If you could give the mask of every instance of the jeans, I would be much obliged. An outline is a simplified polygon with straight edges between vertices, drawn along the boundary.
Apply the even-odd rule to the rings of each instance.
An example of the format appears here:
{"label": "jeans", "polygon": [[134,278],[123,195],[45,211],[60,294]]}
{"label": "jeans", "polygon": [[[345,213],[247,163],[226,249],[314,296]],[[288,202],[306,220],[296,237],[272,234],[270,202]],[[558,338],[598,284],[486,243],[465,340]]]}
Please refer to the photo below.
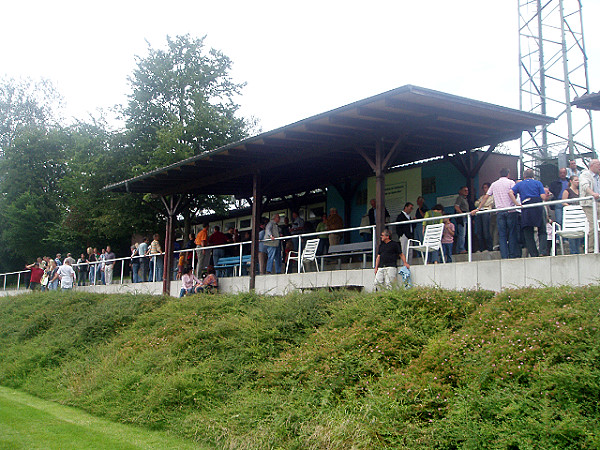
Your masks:
{"label": "jeans", "polygon": [[497,215],[497,225],[499,237],[499,242],[501,258],[505,259],[510,258],[516,258],[520,256],[520,251],[518,233],[517,227],[518,213],[514,212],[499,212]]}
{"label": "jeans", "polygon": [[179,298],[181,298],[185,296],[193,293],[193,288],[188,289],[182,288],[181,287]]}
{"label": "jeans", "polygon": [[555,207],[554,212],[555,210],[555,218],[557,223],[562,227],[563,223],[563,205],[561,204],[556,204]]}
{"label": "jeans", "polygon": [[476,233],[478,237],[479,247],[479,251],[483,251],[485,250],[492,251],[493,247],[493,242],[491,234],[490,225],[490,220],[491,218],[489,213],[485,214],[480,214],[475,217],[475,221]]}
{"label": "jeans", "polygon": [[453,243],[442,243],[442,245],[444,256],[446,260],[446,262],[452,262],[452,251]]}
{"label": "jeans", "polygon": [[[140,263],[138,262],[131,264],[132,276],[132,282],[135,283],[139,283],[140,281],[139,271],[140,269]],[[140,259],[136,260],[139,261],[139,260]]]}
{"label": "jeans", "polygon": [[266,269],[267,273],[273,273],[273,265],[275,265],[275,273],[281,273],[281,249],[280,244],[276,246],[266,246],[268,256]]}
{"label": "jeans", "polygon": [[580,248],[583,243],[584,239],[582,238],[570,238],[568,239],[569,243],[570,254],[579,254],[580,252]]}
{"label": "jeans", "polygon": [[462,253],[466,251],[465,245],[466,237],[466,226],[464,222],[467,219],[463,219],[463,223],[459,223],[456,227],[457,231],[457,241],[456,239],[457,246],[457,250],[456,248],[457,253]]}
{"label": "jeans", "polygon": [[155,256],[151,258],[150,264],[151,268],[151,272],[150,276],[152,277],[152,281],[162,281],[163,277],[164,262],[162,254],[161,256]]}
{"label": "jeans", "polygon": [[212,256],[214,265],[217,265],[219,260],[225,256],[225,249],[223,248],[217,248],[212,250]]}

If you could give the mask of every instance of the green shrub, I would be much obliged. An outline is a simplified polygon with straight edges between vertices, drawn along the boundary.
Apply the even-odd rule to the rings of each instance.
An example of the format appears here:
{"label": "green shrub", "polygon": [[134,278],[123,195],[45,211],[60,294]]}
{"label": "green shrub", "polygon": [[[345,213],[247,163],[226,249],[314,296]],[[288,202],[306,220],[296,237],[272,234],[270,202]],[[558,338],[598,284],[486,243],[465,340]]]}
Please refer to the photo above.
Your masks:
{"label": "green shrub", "polygon": [[195,296],[178,299],[148,296],[38,293],[0,300],[0,384],[17,387],[39,396],[74,405],[110,419],[178,433],[209,445],[228,448],[599,448],[600,390],[599,287],[564,289],[512,289],[497,295],[487,291],[454,292],[435,289],[418,289],[371,294],[341,291],[300,293],[272,297],[254,294]]}

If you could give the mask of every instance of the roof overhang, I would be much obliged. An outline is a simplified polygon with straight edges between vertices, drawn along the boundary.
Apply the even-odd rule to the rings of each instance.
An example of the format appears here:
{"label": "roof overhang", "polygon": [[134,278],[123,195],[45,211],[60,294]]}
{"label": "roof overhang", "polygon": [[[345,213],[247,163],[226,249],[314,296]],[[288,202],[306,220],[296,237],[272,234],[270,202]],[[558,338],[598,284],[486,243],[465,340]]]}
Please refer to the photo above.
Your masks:
{"label": "roof overhang", "polygon": [[374,159],[376,143],[381,142],[387,149],[398,146],[389,162],[388,167],[451,154],[519,138],[523,131],[534,131],[537,126],[552,123],[554,119],[547,117],[414,86],[407,85],[300,121],[184,160],[166,167],[105,187],[108,191],[165,194],[183,193],[202,194],[223,194],[251,197],[253,175],[258,172],[262,175],[262,191],[264,195],[279,196],[326,186],[342,178],[372,175],[372,169],[357,149]]}
{"label": "roof overhang", "polygon": [[598,93],[593,93],[585,94],[574,99],[571,104],[583,109],[590,110],[600,110],[600,92],[596,92]]}

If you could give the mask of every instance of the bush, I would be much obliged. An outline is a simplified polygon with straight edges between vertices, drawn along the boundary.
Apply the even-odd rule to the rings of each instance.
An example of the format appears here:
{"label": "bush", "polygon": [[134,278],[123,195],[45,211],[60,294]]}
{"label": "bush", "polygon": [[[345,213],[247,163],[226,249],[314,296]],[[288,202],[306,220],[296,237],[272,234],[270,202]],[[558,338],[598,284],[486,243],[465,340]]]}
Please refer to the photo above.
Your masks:
{"label": "bush", "polygon": [[78,406],[98,415],[155,429],[167,429],[209,445],[228,448],[535,448],[598,448],[600,380],[599,297],[598,287],[511,290],[498,295],[485,291],[459,292],[425,289],[369,294],[342,291],[294,293],[279,298],[253,294],[194,296],[179,299],[147,296],[40,293],[0,300],[0,345],[4,352],[0,367],[0,383],[25,390],[42,397]]}

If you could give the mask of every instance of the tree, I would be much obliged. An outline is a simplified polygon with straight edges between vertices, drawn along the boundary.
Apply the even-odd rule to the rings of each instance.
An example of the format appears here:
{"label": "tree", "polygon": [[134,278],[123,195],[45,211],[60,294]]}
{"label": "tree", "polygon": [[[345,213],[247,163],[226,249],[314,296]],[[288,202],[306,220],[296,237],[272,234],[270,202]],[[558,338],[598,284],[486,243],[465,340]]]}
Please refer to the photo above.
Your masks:
{"label": "tree", "polygon": [[27,261],[43,253],[49,234],[49,229],[61,220],[60,205],[63,197],[58,185],[65,172],[64,147],[67,143],[67,137],[59,130],[48,130],[34,126],[21,128],[0,159],[0,191],[3,195],[0,199],[0,235],[2,242],[0,249],[0,261],[10,267],[21,267]]}
{"label": "tree", "polygon": [[3,78],[0,82],[0,126],[0,154],[11,144],[21,128],[34,126],[46,128],[57,123],[56,116],[57,112],[61,105],[61,97],[50,81],[25,79]]}
{"label": "tree", "polygon": [[[155,49],[148,45],[148,56],[137,59],[137,67],[130,79],[132,90],[125,113],[131,142],[136,151],[137,163],[133,169],[135,175],[182,160],[242,139],[247,136],[255,124],[237,116],[238,108],[235,99],[240,93],[244,85],[233,82],[230,75],[231,60],[219,51],[205,48],[204,38],[193,38],[189,35],[172,38],[167,36],[167,49]],[[186,236],[189,229],[189,219],[200,210],[225,208],[229,199],[200,196],[188,199],[188,209],[182,213],[186,220]]]}

